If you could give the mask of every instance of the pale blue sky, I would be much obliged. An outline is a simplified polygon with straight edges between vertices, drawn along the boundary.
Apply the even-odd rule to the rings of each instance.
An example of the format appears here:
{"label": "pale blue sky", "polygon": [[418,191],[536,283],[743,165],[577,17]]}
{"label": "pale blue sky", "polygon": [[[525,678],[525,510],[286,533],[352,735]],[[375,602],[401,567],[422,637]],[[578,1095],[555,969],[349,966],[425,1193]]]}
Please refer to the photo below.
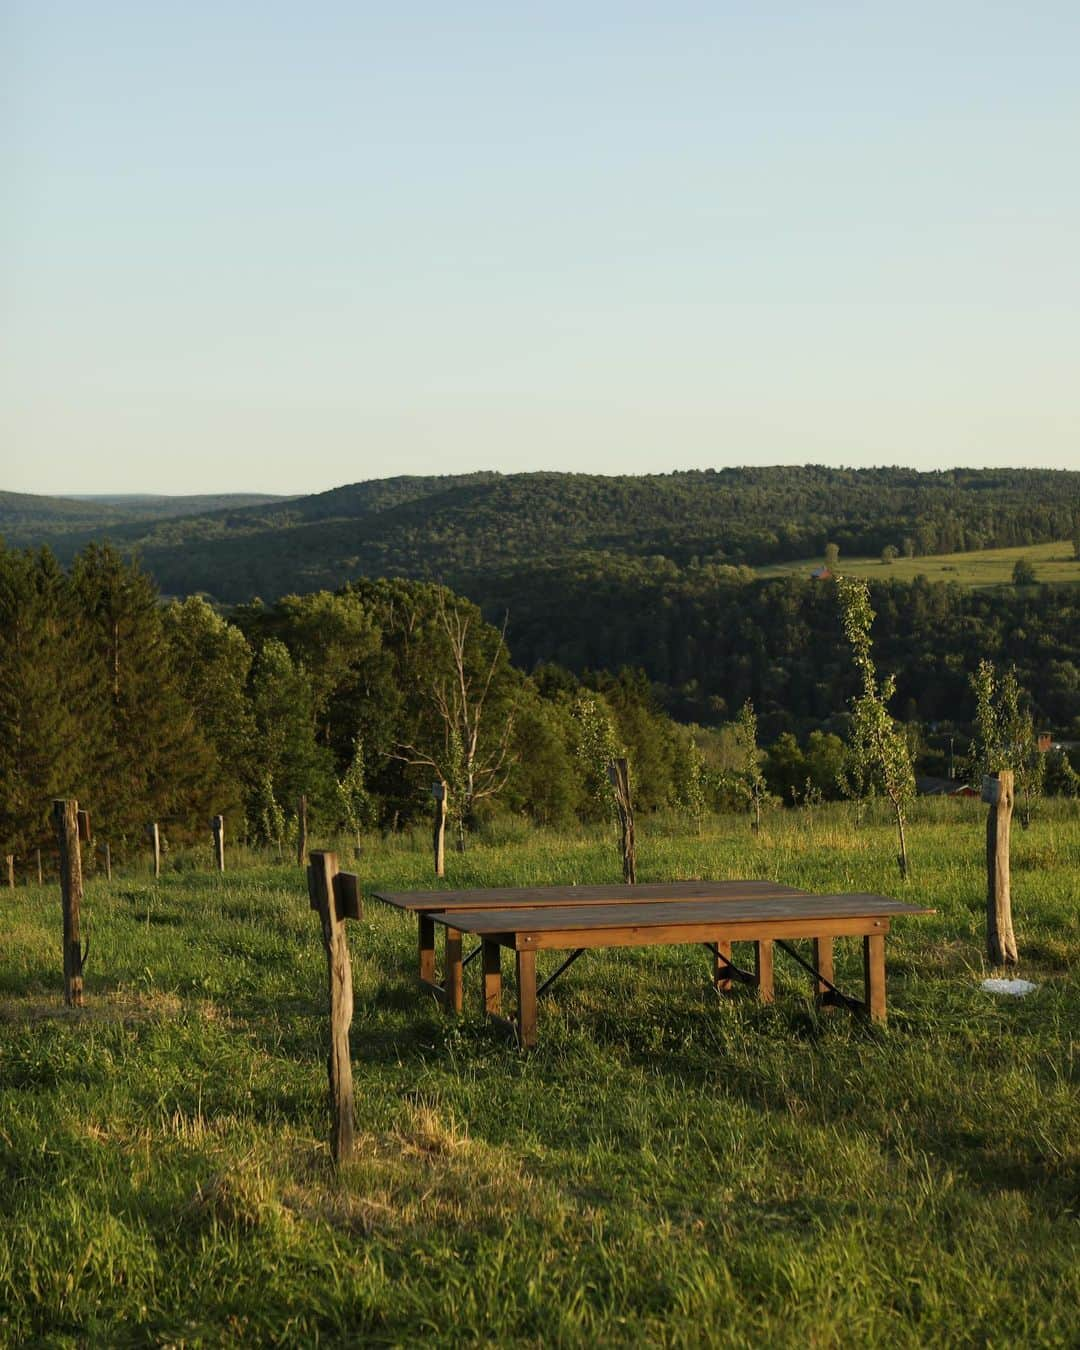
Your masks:
{"label": "pale blue sky", "polygon": [[3,118],[3,396],[0,487],[24,491],[310,491],[386,473],[553,468],[612,472],[782,462],[1080,466],[1080,92],[1080,5],[1069,3],[587,3],[186,3],[8,0],[0,60]]}

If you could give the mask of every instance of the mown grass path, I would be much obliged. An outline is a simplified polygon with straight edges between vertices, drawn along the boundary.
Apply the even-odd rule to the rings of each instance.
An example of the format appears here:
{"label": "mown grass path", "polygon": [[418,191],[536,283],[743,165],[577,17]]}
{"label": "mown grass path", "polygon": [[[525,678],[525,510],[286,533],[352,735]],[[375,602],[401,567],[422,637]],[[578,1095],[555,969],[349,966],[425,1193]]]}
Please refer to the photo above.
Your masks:
{"label": "mown grass path", "polygon": [[[1023,1001],[982,994],[982,810],[972,803],[925,804],[912,829],[914,880],[904,894],[939,909],[933,918],[897,921],[889,943],[890,1025],[881,1031],[843,1014],[815,1015],[804,975],[778,954],[779,999],[772,1009],[712,994],[706,952],[651,948],[586,956],[566,976],[545,1008],[540,1049],[524,1058],[481,1024],[474,966],[467,973],[465,1018],[449,1021],[415,986],[414,922],[372,903],[351,936],[357,1002],[352,1041],[358,1112],[358,1159],[336,1180],[326,1152],[324,956],[298,868],[260,867],[221,877],[193,870],[89,885],[91,948],[82,1013],[60,1006],[59,899],[51,887],[0,892],[0,1343],[65,1345],[376,1344],[946,1345],[1074,1345],[1080,1296],[1080,1099],[1076,1057],[1080,1010],[1080,815],[1064,803],[1015,836],[1013,892],[1023,974],[1040,988]],[[815,889],[899,892],[886,825],[855,829],[841,807],[771,817],[759,838],[733,818],[689,836],[660,821],[642,821],[639,879],[759,875]],[[448,885],[614,880],[615,841],[595,833],[560,837],[513,831],[448,860]],[[421,839],[374,843],[358,867],[365,883],[404,888],[430,884],[427,851]],[[858,981],[859,951],[838,943],[839,984]]]}

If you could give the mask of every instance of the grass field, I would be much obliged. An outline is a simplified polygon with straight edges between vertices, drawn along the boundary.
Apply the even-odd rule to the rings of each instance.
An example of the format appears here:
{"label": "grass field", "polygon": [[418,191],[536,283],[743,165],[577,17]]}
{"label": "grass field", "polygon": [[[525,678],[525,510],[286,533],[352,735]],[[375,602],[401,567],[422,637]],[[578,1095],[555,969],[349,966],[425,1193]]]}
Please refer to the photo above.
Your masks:
{"label": "grass field", "polygon": [[[1056,543],[943,555],[908,558],[899,557],[891,564],[883,564],[880,558],[862,558],[841,556],[837,571],[842,574],[862,577],[868,580],[887,580],[910,581],[920,574],[932,581],[952,582],[973,587],[1011,585],[1013,567],[1018,559],[1025,558],[1033,564],[1037,583],[1080,584],[1080,559],[1075,558],[1071,540]],[[809,575],[822,562],[819,558],[755,568],[756,574],[763,577],[796,573]]]}
{"label": "grass field", "polygon": [[[86,1009],[61,1007],[59,903],[53,887],[0,891],[0,1345],[401,1344],[892,1346],[1076,1345],[1080,1288],[1080,903],[1080,814],[1076,803],[1051,804],[1014,842],[1012,887],[1023,974],[1040,987],[1023,1001],[983,994],[983,809],[973,802],[921,803],[911,830],[914,878],[904,893],[939,913],[897,922],[888,943],[890,1023],[880,1030],[842,1013],[816,1014],[802,973],[777,953],[778,1001],[771,1009],[713,994],[704,951],[656,948],[585,956],[541,1009],[539,1050],[523,1057],[480,1022],[476,967],[466,970],[466,1016],[449,1020],[414,984],[415,926],[375,903],[352,929],[358,1158],[337,1180],[328,1162],[325,1090],[325,961],[299,869],[261,865],[221,878],[198,869],[90,883]],[[856,830],[843,807],[771,815],[759,837],[740,819],[721,819],[694,836],[661,819],[641,821],[639,878],[765,876],[810,888],[898,892],[892,835],[884,822]],[[617,880],[614,843],[606,833],[553,836],[507,827],[449,863],[449,885]],[[358,866],[365,884],[430,885],[426,839],[374,841]],[[859,952],[838,942],[839,984],[858,985]]]}

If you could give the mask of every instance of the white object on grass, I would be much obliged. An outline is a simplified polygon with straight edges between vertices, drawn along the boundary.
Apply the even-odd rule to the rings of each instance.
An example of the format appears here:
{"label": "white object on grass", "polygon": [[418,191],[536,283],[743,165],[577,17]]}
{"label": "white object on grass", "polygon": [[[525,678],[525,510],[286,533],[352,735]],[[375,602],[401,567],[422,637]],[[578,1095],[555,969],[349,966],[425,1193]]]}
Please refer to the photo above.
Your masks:
{"label": "white object on grass", "polygon": [[1034,991],[1038,987],[1034,983],[1021,979],[1011,979],[991,978],[983,981],[980,987],[984,992],[1022,997]]}

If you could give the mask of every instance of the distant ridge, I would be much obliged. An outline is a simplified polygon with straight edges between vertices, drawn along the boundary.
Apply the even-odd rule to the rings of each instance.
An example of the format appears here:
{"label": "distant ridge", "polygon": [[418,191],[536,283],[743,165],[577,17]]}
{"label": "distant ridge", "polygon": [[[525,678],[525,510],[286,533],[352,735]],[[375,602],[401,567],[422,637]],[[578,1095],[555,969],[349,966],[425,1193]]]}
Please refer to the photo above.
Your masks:
{"label": "distant ridge", "polygon": [[1048,470],[955,470],[925,473],[899,468],[845,469],[811,466],[680,471],[660,475],[616,476],[544,472],[505,475],[495,472],[371,479],[296,498],[249,497],[168,499],[169,509],[147,506],[154,498],[138,497],[136,505],[0,494],[0,532],[9,544],[48,543],[66,560],[90,538],[108,537],[125,549],[134,548],[168,594],[203,591],[226,603],[339,585],[363,576],[435,577],[476,592],[487,591],[483,578],[503,577],[585,556],[650,561],[650,567],[766,565],[819,555],[829,540],[845,554],[877,555],[887,544],[925,554],[1020,546],[1069,537],[1080,512],[1080,473]]}

